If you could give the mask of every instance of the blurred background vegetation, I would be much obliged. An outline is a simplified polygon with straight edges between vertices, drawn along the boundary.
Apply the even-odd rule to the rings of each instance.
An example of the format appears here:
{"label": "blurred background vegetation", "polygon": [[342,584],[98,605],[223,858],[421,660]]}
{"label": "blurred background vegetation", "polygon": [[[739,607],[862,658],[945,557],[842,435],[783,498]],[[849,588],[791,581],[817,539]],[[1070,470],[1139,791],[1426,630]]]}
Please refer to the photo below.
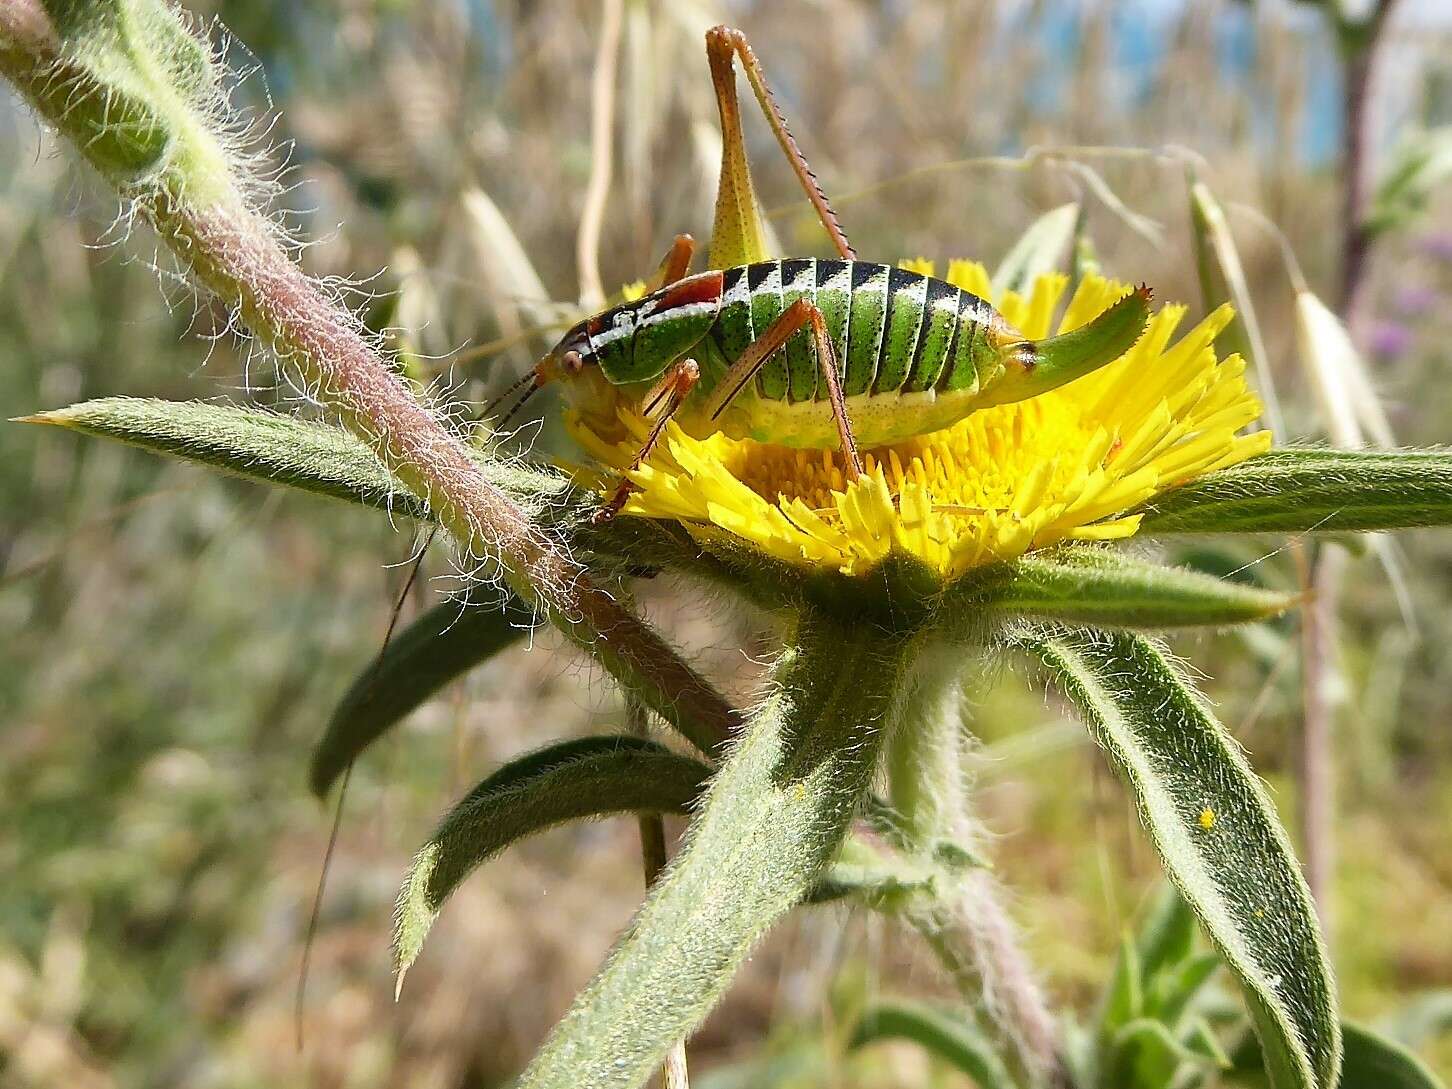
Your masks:
{"label": "blurred background vegetation", "polygon": [[[459,892],[395,1006],[386,935],[405,860],[447,802],[508,755],[624,718],[601,674],[547,631],[449,689],[369,754],[354,775],[317,936],[298,1049],[293,997],[331,815],[306,793],[305,758],[340,691],[377,648],[413,542],[368,512],[228,480],[112,445],[0,426],[0,1086],[496,1086],[516,1071],[627,920],[641,893],[634,821],[572,828],[542,836],[492,863]],[[1332,26],[1316,4],[1147,1],[733,3],[628,0],[616,84],[613,176],[602,250],[606,285],[643,276],[677,230],[708,236],[718,148],[701,32],[715,20],[739,24],[751,38],[860,252],[869,259],[978,257],[992,266],[1041,211],[1078,198],[1105,270],[1200,308],[1182,157],[1091,148],[1189,149],[1231,215],[1291,440],[1325,434],[1293,343],[1292,298],[1279,240],[1241,206],[1259,209],[1285,236],[1321,297],[1338,298],[1344,134],[1341,66]],[[254,0],[187,5],[228,28],[239,103],[267,117],[290,165],[285,201],[314,273],[357,280],[358,298],[426,375],[475,400],[500,387],[541,339],[456,362],[444,357],[553,320],[580,296],[574,240],[592,155],[589,118],[601,13],[591,0]],[[1348,1014],[1374,1020],[1452,980],[1452,538],[1432,531],[1399,537],[1406,609],[1374,557],[1354,560],[1339,643],[1334,948]],[[222,397],[293,406],[292,394],[165,265],[159,291],[149,238],[119,229],[114,202],[9,98],[0,103],[0,413],[7,417],[97,396]],[[1016,679],[988,671],[974,716],[984,745],[975,770],[996,859],[1055,998],[1071,1009],[1090,1002],[1157,872],[1129,808],[1079,728]],[[698,1085],[959,1085],[908,1047],[840,1061],[830,1041],[850,995],[940,986],[912,945],[861,916],[802,912],[760,952],[691,1049]],[[1397,438],[1413,446],[1452,441],[1452,194],[1411,202],[1377,243],[1357,330]],[[1295,617],[1228,636],[1179,639],[1294,825],[1302,694]],[[1452,20],[1439,0],[1404,0],[1386,33],[1367,153],[1381,175],[1452,123]],[[733,695],[751,693],[761,621],[684,587],[647,585],[642,602]],[[758,183],[786,249],[820,253],[821,241],[764,129],[751,119]],[[1283,586],[1298,583],[1297,554],[1189,546],[1178,558]],[[1079,146],[1096,179],[1023,153]],[[1443,1076],[1452,1075],[1452,1046],[1428,1052]],[[425,608],[448,583],[437,578],[407,609]]]}

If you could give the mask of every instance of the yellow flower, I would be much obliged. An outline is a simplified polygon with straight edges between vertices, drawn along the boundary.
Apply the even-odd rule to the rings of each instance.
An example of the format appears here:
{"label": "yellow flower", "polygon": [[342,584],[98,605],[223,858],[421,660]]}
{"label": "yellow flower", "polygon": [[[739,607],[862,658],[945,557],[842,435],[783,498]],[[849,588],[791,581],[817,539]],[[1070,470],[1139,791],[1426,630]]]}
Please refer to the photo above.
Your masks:
{"label": "yellow flower", "polygon": [[[1121,359],[1065,386],[1023,402],[981,409],[949,428],[862,454],[866,471],[857,483],[847,484],[839,451],[792,449],[724,436],[693,439],[672,424],[643,467],[629,475],[639,488],[624,508],[626,514],[680,522],[705,545],[724,533],[736,536],[778,559],[857,574],[871,570],[895,550],[916,557],[945,578],[1066,540],[1107,540],[1133,536],[1141,518],[1127,512],[1169,487],[1268,450],[1271,433],[1236,434],[1260,415],[1261,405],[1244,381],[1244,363],[1237,355],[1218,361],[1211,344],[1233,315],[1223,306],[1171,345],[1186,308],[1172,304],[1156,313],[1140,342]],[[1055,273],[1039,277],[1026,298],[1011,291],[992,301],[1008,320],[1032,340],[1047,336],[1068,278]],[[1066,307],[1057,331],[1067,331],[1089,322],[1126,293],[1126,285],[1088,276]],[[644,418],[621,411],[629,437],[618,443],[601,438],[574,420],[574,433],[595,457],[617,470],[627,469],[649,426]],[[992,300],[989,278],[982,265],[954,260],[946,278],[965,290]],[[931,274],[931,265],[917,260],[909,267]]]}

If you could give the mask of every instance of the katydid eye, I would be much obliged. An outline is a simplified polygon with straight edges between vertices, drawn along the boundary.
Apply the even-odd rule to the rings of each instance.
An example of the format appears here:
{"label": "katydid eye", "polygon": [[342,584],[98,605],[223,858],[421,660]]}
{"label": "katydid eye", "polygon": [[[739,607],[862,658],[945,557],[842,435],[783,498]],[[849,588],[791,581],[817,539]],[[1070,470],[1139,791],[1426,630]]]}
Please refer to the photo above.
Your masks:
{"label": "katydid eye", "polygon": [[567,373],[573,375],[580,373],[583,370],[584,364],[581,354],[577,351],[571,350],[565,353],[561,359],[561,367]]}

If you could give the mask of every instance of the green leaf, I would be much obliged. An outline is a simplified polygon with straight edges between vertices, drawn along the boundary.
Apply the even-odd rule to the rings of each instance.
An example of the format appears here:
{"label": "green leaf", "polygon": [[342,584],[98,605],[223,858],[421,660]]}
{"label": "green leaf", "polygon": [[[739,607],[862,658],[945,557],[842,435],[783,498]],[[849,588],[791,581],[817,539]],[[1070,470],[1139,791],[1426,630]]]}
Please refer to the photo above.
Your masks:
{"label": "green leaf", "polygon": [[[105,398],[21,418],[21,422],[48,424],[95,436],[114,439],[158,453],[174,456],[243,477],[388,510],[394,514],[423,520],[432,516],[423,503],[402,486],[362,440],[332,425],[256,409],[217,404],[133,398]],[[502,462],[479,451],[475,458],[483,475],[539,521],[568,532],[575,545],[635,570],[659,565],[700,572],[699,551],[684,534],[645,519],[621,517],[595,527],[588,519],[598,501],[555,471]]]}
{"label": "green leaf", "polygon": [[807,893],[833,860],[867,791],[900,693],[906,647],[869,625],[846,626],[808,615],[775,673],[773,691],[712,781],[705,806],[688,831],[684,844],[599,974],[574,1003],[517,1083],[517,1089],[631,1089],[644,1083],[668,1051],[704,1018],[760,936]]}
{"label": "green leaf", "polygon": [[1271,451],[1229,468],[1207,474],[1146,504],[1140,532],[1146,535],[1198,533],[1270,533],[1372,531],[1452,524],[1452,451],[1436,449],[1385,451],[1353,451],[1318,448],[1290,448]]}
{"label": "green leaf", "polygon": [[1144,979],[1146,1014],[1173,1027],[1177,1025],[1188,1007],[1221,965],[1220,958],[1214,954],[1195,955],[1195,938],[1197,924],[1194,913],[1174,886],[1167,883],[1160,890],[1136,938]]}
{"label": "green leaf", "polygon": [[186,91],[193,95],[204,88],[197,75],[208,71],[206,56],[180,26],[175,15],[161,2],[101,0],[85,3],[51,1],[44,5],[58,39],[62,62],[55,64],[52,79],[21,84],[102,172],[122,187],[143,183],[165,165],[188,111],[167,110],[175,99],[168,75],[185,76]]}
{"label": "green leaf", "polygon": [[1197,1017],[1191,1023],[1182,1038],[1185,1046],[1193,1053],[1203,1058],[1222,1070],[1229,1070],[1233,1065],[1230,1057],[1208,1021],[1202,1017]]}
{"label": "green leaf", "polygon": [[23,422],[49,424],[197,462],[238,475],[384,509],[415,518],[427,518],[423,503],[401,486],[362,440],[334,426],[260,410],[208,403],[119,397],[87,401],[66,408],[22,418]]}
{"label": "green leaf", "polygon": [[1239,749],[1178,670],[1143,636],[1064,630],[1044,637],[1035,648],[1066,694],[1080,708],[1095,737],[1136,798],[1141,817],[1172,881],[1180,890],[1244,990],[1258,1034],[1269,1057],[1268,1072],[1276,1089],[1333,1089],[1341,1059],[1334,984],[1312,901],[1283,829],[1264,790]]}
{"label": "green leaf", "polygon": [[1137,948],[1126,934],[1122,939],[1110,981],[1105,991],[1100,1032],[1107,1041],[1125,1025],[1141,1017],[1144,1008],[1143,997],[1144,978]]}
{"label": "green leaf", "polygon": [[1175,1073],[1182,1063],[1203,1064],[1203,1058],[1176,1039],[1168,1026],[1157,1020],[1142,1018],[1128,1023],[1116,1033],[1110,1050],[1106,1073],[1099,1083],[1104,1089],[1160,1089],[1171,1084]]}
{"label": "green leaf", "polygon": [[1174,886],[1162,883],[1136,936],[1136,946],[1145,977],[1150,980],[1164,971],[1176,968],[1192,954],[1196,924],[1193,913]]}
{"label": "green leaf", "polygon": [[1152,1014],[1159,1019],[1173,1025],[1177,1023],[1191,1003],[1220,967],[1220,958],[1213,954],[1205,954],[1185,961],[1173,970],[1167,969],[1157,977],[1150,1005]]}
{"label": "green leaf", "polygon": [[565,822],[632,812],[685,813],[701,794],[711,773],[704,763],[674,753],[655,742],[629,736],[605,736],[557,744],[516,759],[482,781],[452,809],[414,859],[399,898],[395,920],[394,941],[399,986],[419,952],[443,902],[472,870],[517,840]]}
{"label": "green leaf", "polygon": [[[19,418],[19,422],[45,424],[106,438],[224,470],[228,473],[388,510],[397,515],[423,519],[431,517],[424,504],[397,481],[364,441],[336,426],[258,409],[202,402],[118,397],[87,401],[65,408]],[[481,452],[475,458],[483,475],[533,515],[550,515],[555,522],[570,522],[588,500],[573,490],[568,479],[559,473],[497,461]],[[608,525],[588,535],[590,546],[608,546],[615,541],[620,551],[635,548],[650,535],[635,519],[619,519],[631,525],[613,534]]]}
{"label": "green leaf", "polygon": [[1193,626],[1218,626],[1268,619],[1294,606],[1298,597],[1230,582],[1197,572],[1150,563],[1106,549],[1075,546],[1045,555],[1028,555],[1014,561],[981,568],[958,580],[945,594],[943,614],[949,623],[980,624],[985,611],[1113,628],[1152,629]]}
{"label": "green leaf", "polygon": [[1345,1051],[1340,1089],[1445,1089],[1442,1081],[1414,1054],[1402,1045],[1365,1027],[1352,1022],[1344,1022],[1342,1028]]}
{"label": "green leaf", "polygon": [[1076,233],[1081,217],[1081,207],[1076,201],[1049,210],[1034,221],[1005,256],[993,274],[992,283],[996,296],[1008,291],[1026,293],[1038,276],[1060,269]]}
{"label": "green leaf", "polygon": [[518,642],[536,620],[524,603],[496,588],[476,585],[462,598],[439,603],[392,639],[382,654],[373,658],[357,675],[336,706],[323,735],[314,750],[310,770],[310,786],[315,795],[324,796],[338,776],[376,739],[450,681]]}
{"label": "green leaf", "polygon": [[989,1037],[982,1033],[972,1024],[966,1011],[948,1011],[909,1001],[882,1001],[867,1008],[860,1017],[848,1042],[848,1050],[856,1050],[881,1040],[902,1039],[914,1042],[933,1055],[973,1078],[980,1089],[1011,1089],[1015,1084]]}

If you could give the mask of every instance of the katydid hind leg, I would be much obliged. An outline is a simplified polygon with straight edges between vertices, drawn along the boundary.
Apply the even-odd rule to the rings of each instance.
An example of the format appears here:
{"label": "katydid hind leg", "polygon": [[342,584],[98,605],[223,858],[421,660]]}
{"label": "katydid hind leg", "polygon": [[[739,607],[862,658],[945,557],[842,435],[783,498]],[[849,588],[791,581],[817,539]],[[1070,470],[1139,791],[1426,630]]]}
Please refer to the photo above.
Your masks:
{"label": "katydid hind leg", "polygon": [[812,304],[809,317],[816,346],[816,355],[828,395],[843,451],[848,479],[854,482],[861,478],[864,470],[854,435],[841,386],[838,364],[823,312]]}
{"label": "katydid hind leg", "polygon": [[824,315],[820,309],[806,298],[800,298],[791,304],[762,334],[749,344],[717,384],[705,406],[704,413],[712,420],[718,419],[772,357],[783,348],[792,335],[810,325],[816,348],[816,353],[846,460],[846,476],[854,482],[861,476],[862,466],[843,395],[836,357]]}
{"label": "katydid hind leg", "polygon": [[[738,58],[765,117],[791,167],[839,255],[849,261],[857,258],[829,201],[788,126],[783,113],[767,81],[762,67],[742,31],[721,25],[706,32],[707,50],[722,118],[723,142],[722,189],[718,196],[717,227],[750,226],[760,239],[760,210],[753,191],[742,138],[739,108],[736,97],[733,58]],[[734,237],[720,242],[713,237],[712,248],[714,261],[719,245],[723,256],[736,249]],[[764,248],[760,256],[749,256],[740,264],[767,258]],[[742,201],[749,201],[749,208],[738,207]]]}

